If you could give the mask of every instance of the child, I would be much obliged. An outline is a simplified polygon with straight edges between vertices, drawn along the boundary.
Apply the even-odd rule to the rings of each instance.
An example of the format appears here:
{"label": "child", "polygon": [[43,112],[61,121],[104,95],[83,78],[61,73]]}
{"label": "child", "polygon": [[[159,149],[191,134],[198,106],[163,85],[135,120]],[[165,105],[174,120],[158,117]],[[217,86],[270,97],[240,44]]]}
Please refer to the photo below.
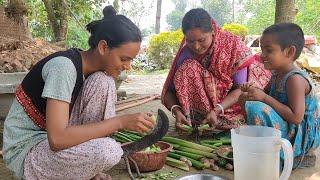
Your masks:
{"label": "child", "polygon": [[261,49],[262,51],[261,58],[266,69],[273,70],[273,74],[270,82],[265,91],[254,87],[249,84],[242,86],[243,93],[240,99],[246,100],[245,107],[248,125],[257,125],[273,127],[278,129],[282,132],[282,137],[288,139],[293,146],[294,157],[303,156],[313,149],[318,148],[320,137],[318,103],[310,78],[306,73],[294,65],[294,61],[298,58],[304,46],[304,35],[302,30],[298,25],[291,23],[282,23],[273,25],[264,30],[261,39]]}

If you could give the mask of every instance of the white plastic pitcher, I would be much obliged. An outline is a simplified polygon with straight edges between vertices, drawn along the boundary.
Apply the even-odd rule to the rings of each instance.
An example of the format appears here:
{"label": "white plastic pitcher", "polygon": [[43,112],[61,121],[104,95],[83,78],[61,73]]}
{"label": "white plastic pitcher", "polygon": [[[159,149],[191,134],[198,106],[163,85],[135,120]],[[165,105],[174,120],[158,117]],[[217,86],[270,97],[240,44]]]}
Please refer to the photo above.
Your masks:
{"label": "white plastic pitcher", "polygon": [[[243,126],[236,129],[231,129],[231,137],[233,150],[234,168],[234,174],[235,180],[287,180],[290,176],[293,164],[293,153],[291,144],[288,140],[281,138],[281,131],[273,128],[261,126]],[[280,150],[282,147],[284,154],[284,167],[281,175],[279,179],[280,163]]]}

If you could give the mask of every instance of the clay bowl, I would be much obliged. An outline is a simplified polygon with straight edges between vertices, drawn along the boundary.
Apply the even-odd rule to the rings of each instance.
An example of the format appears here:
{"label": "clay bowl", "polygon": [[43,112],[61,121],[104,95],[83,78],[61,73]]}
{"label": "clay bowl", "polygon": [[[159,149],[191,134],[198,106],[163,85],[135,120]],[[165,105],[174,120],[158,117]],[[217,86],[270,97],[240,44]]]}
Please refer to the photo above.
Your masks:
{"label": "clay bowl", "polygon": [[[159,146],[161,150],[159,153],[149,153],[141,151],[134,153],[131,155],[129,156],[136,162],[140,172],[146,172],[155,171],[160,169],[165,165],[166,159],[168,152],[172,150],[172,145],[168,143],[160,141],[154,144],[158,146]],[[130,166],[133,171],[135,171],[135,169],[134,165],[130,160]]]}

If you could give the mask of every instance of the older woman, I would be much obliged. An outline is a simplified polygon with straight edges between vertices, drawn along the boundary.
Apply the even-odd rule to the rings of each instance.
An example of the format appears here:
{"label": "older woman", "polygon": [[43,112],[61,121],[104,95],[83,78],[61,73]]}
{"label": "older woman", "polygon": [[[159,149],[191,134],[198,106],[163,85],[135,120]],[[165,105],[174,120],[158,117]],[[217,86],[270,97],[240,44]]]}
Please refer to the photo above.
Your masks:
{"label": "older woman", "polygon": [[182,29],[184,37],[179,50],[175,58],[168,76],[165,83],[162,94],[162,102],[172,113],[176,120],[176,127],[181,129],[181,124],[186,124],[191,125],[191,120],[199,119],[203,123],[208,122],[217,129],[229,129],[238,126],[239,123],[244,121],[241,109],[237,102],[241,92],[238,86],[249,81],[255,83],[256,86],[263,88],[268,82],[270,77],[270,73],[264,69],[259,56],[252,56],[250,49],[245,46],[238,37],[226,31],[222,31],[216,24],[204,9],[199,8],[188,11],[182,20]]}

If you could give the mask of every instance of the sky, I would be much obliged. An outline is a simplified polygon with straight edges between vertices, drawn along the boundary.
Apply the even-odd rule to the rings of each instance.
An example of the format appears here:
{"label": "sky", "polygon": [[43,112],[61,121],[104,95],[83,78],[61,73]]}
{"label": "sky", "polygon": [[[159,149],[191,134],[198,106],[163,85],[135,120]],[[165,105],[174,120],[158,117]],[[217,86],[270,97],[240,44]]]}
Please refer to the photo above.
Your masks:
{"label": "sky", "polygon": [[[145,6],[150,6],[150,3],[153,3],[153,8],[150,14],[150,15],[143,17],[141,21],[141,27],[142,29],[154,26],[156,17],[156,8],[157,0],[143,0]],[[168,25],[166,22],[166,15],[170,13],[173,9],[174,11],[174,5],[171,0],[162,0],[162,7],[160,25],[160,29],[161,31],[165,31],[168,30]],[[103,5],[108,5],[111,3],[112,5],[113,0],[109,0],[109,2],[107,2]]]}
{"label": "sky", "polygon": [[[143,0],[144,6],[146,7],[150,7],[152,3],[152,8],[149,15],[143,16],[141,20],[139,26],[141,30],[155,26],[156,12],[157,0]],[[173,9],[174,11],[175,6],[172,0],[162,0],[161,17],[160,27],[160,31],[167,31],[169,30],[169,26],[166,22],[166,17]],[[201,4],[201,0],[188,0],[188,5],[186,9],[186,12],[190,10],[192,8],[197,7]],[[114,0],[105,0],[105,1],[104,5],[108,5],[113,3]],[[248,19],[253,15],[249,13],[249,14],[246,15]],[[240,8],[239,4],[237,5],[236,3],[236,9]]]}

